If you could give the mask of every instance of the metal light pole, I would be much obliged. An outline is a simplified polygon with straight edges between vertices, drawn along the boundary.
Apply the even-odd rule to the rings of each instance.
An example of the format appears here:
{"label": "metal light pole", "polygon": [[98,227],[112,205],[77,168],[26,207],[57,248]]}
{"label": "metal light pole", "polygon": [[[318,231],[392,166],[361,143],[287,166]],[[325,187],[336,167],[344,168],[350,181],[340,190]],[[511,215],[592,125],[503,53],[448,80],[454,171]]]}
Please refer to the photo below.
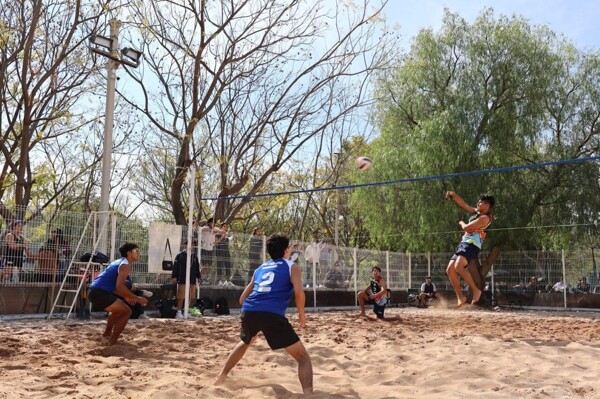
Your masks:
{"label": "metal light pole", "polygon": [[123,57],[119,54],[118,36],[121,25],[121,21],[114,19],[109,20],[110,32],[110,38],[97,35],[93,35],[90,40],[93,45],[90,48],[92,52],[105,56],[108,60],[107,65],[107,86],[103,148],[101,189],[100,208],[100,226],[106,226],[101,233],[99,244],[99,250],[107,254],[108,217],[111,174],[114,117],[114,107],[116,87],[116,69],[122,64],[136,68],[143,53],[130,48],[125,48],[121,50]]}
{"label": "metal light pole", "polygon": [[[115,19],[109,20],[110,30],[110,37],[112,40],[110,51],[112,57],[108,58],[107,69],[107,88],[105,114],[105,119],[103,149],[101,189],[100,208],[100,226],[106,226],[108,216],[111,173],[113,135],[114,115],[114,106],[116,86],[116,70],[120,64],[114,59],[118,59],[118,38],[121,22]],[[106,254],[107,246],[107,229],[105,229],[100,240],[100,251]]]}

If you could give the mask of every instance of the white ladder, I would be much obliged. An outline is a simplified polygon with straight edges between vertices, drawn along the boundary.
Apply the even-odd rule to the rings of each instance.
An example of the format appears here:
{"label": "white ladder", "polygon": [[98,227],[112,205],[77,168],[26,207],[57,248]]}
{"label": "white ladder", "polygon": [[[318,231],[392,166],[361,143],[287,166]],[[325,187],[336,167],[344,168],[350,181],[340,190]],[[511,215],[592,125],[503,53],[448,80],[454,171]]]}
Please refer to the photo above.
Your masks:
{"label": "white ladder", "polygon": [[[72,313],[80,293],[89,275],[89,271],[91,266],[103,267],[103,264],[92,262],[93,257],[96,252],[99,242],[105,239],[109,220],[110,220],[113,212],[108,212],[108,216],[101,218],[100,227],[97,236],[95,228],[98,213],[107,214],[107,212],[92,212],[89,216],[82,233],[76,249],[73,253],[73,256],[65,272],[65,275],[54,301],[53,305],[47,319],[50,319],[55,312],[60,308],[69,309],[65,319],[68,319]],[[93,224],[94,234],[93,241],[94,243],[90,258],[87,262],[78,261],[76,258],[88,229]],[[63,302],[64,303],[68,294],[74,294],[73,299],[70,305],[58,304],[62,292],[64,293]],[[74,283],[68,284],[70,280],[79,279],[75,290]],[[114,243],[114,236],[112,241]]]}

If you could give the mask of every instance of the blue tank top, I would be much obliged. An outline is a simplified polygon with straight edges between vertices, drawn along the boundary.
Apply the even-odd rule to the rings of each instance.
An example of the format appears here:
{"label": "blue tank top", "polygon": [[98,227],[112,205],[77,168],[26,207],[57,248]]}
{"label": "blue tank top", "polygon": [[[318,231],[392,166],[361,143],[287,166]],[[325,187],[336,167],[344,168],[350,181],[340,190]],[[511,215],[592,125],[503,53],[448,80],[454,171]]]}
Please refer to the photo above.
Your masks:
{"label": "blue tank top", "polygon": [[116,283],[119,269],[122,264],[128,264],[127,258],[121,258],[114,261],[103,271],[96,277],[90,286],[90,288],[102,289],[103,290],[112,293],[116,290]]}
{"label": "blue tank top", "polygon": [[293,262],[284,258],[268,261],[255,270],[254,275],[254,285],[252,293],[246,298],[242,306],[242,312],[249,311],[258,311],[275,313],[284,316],[293,292],[293,286],[291,282],[291,268]]}

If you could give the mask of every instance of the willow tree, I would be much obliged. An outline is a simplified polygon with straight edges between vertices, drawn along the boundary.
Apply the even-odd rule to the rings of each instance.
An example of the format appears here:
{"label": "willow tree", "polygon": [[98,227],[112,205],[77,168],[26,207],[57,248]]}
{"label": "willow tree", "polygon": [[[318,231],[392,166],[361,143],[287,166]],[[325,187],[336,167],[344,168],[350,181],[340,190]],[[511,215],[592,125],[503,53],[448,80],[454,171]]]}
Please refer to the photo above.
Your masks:
{"label": "willow tree", "polygon": [[[371,76],[389,63],[389,52],[394,51],[394,35],[384,30],[381,18],[382,3],[374,7],[370,1],[336,5],[337,9],[328,9],[320,2],[268,0],[242,0],[226,2],[186,1],[159,1],[140,3],[131,14],[138,26],[145,57],[143,70],[130,72],[139,80],[142,94],[128,101],[146,115],[148,137],[145,143],[150,157],[159,146],[158,156],[170,155],[168,162],[147,160],[147,170],[154,170],[154,176],[164,176],[170,189],[165,199],[170,205],[174,219],[179,223],[185,222],[185,183],[190,167],[195,164],[200,172],[198,197],[220,197],[256,194],[267,188],[271,178],[293,159],[311,159],[322,136],[333,133],[336,124],[373,103]],[[231,200],[218,200],[208,212],[221,220],[230,220],[252,201],[250,197]],[[164,186],[156,178],[140,182],[140,191],[153,189],[164,194]]]}
{"label": "willow tree", "polygon": [[99,159],[97,152],[87,150],[85,133],[95,130],[89,123],[96,121],[97,114],[90,112],[88,96],[97,82],[90,77],[96,68],[89,56],[88,39],[98,27],[109,8],[108,2],[62,1],[36,1],[4,1],[0,10],[0,150],[3,160],[0,165],[0,212],[4,218],[22,217],[24,215],[13,215],[11,209],[14,205],[22,214],[33,199],[40,210],[47,206],[81,182],[82,177]]}
{"label": "willow tree", "polygon": [[[391,75],[381,79],[379,89],[386,99],[379,103],[376,118],[382,133],[371,145],[376,167],[369,178],[376,180],[393,180],[464,172],[589,156],[598,152],[599,139],[600,95],[598,55],[578,50],[564,38],[558,37],[545,26],[533,26],[526,20],[517,16],[496,18],[491,9],[485,9],[471,25],[458,15],[446,11],[440,31],[422,30],[415,38],[412,46]],[[494,249],[480,273],[484,276],[500,248],[535,248],[552,244],[545,233],[530,228],[534,226],[597,222],[600,212],[598,163],[582,163],[510,172],[428,180],[369,189],[369,194],[355,197],[363,211],[370,231],[383,244],[395,249],[414,251],[453,251],[459,239],[457,221],[466,217],[460,209],[442,198],[446,189],[455,191],[473,205],[479,193],[492,192],[497,198],[496,218],[486,246]]]}

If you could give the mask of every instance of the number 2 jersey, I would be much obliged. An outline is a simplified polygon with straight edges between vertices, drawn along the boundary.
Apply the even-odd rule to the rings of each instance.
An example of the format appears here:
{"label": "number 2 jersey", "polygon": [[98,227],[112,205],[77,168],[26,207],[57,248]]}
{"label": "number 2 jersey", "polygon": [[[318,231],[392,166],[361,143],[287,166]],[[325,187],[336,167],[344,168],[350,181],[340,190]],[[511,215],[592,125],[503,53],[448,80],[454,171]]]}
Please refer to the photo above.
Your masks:
{"label": "number 2 jersey", "polygon": [[294,262],[282,258],[268,261],[255,270],[254,275],[254,285],[252,293],[246,298],[242,306],[242,312],[269,312],[285,316],[285,312],[289,304],[293,291],[293,286],[291,282],[291,268]]}

